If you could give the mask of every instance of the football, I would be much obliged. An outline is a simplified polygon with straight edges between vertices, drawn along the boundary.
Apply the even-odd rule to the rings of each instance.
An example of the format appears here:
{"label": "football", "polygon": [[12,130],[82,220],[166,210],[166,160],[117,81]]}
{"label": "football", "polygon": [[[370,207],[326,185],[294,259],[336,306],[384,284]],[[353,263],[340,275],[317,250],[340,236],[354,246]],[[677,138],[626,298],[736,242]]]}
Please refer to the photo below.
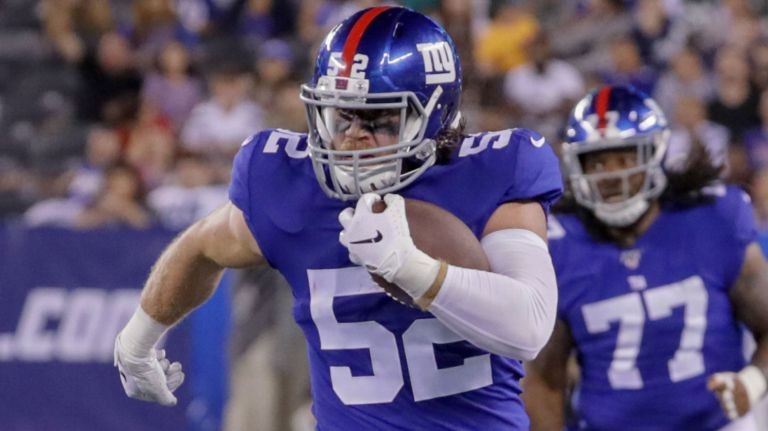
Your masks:
{"label": "football", "polygon": [[[451,213],[435,205],[425,201],[413,199],[405,199],[406,215],[411,235],[417,248],[434,258],[443,260],[452,265],[461,267],[489,271],[490,266],[480,243],[468,226]],[[373,279],[390,297],[407,306],[417,308],[411,297],[395,284],[388,282],[378,275],[371,273]],[[373,206],[373,212],[383,212],[387,205],[382,201],[378,201]]]}

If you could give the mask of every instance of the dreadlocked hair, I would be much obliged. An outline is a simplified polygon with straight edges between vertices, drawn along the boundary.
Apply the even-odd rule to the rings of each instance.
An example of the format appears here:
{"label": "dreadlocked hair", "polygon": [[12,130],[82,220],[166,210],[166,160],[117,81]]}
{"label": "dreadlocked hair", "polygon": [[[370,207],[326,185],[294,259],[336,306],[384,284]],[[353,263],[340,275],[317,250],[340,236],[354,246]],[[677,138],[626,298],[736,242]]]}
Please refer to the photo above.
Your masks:
{"label": "dreadlocked hair", "polygon": [[450,158],[451,155],[458,146],[465,136],[466,122],[465,118],[462,117],[459,121],[458,126],[453,128],[449,127],[442,130],[435,136],[436,148],[436,164],[446,164]]}
{"label": "dreadlocked hair", "polygon": [[660,199],[663,203],[678,206],[691,206],[711,200],[711,196],[702,193],[702,189],[719,181],[724,168],[723,164],[716,165],[706,147],[697,140],[691,143],[691,148],[683,170],[676,172],[666,172],[668,185]]}

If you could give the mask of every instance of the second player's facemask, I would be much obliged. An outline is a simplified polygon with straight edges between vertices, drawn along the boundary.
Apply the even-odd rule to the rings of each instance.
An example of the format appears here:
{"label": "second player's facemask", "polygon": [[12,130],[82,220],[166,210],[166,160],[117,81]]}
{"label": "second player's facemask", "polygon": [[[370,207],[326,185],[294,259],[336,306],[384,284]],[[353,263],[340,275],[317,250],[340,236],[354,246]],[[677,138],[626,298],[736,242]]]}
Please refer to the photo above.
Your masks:
{"label": "second player's facemask", "polygon": [[[563,166],[571,187],[574,198],[578,204],[590,210],[597,219],[609,226],[622,227],[635,223],[648,209],[652,200],[658,197],[665,189],[667,181],[662,165],[666,153],[669,136],[669,132],[664,114],[651,98],[631,86],[604,86],[593,91],[579,101],[571,114],[566,132],[566,141],[563,145]],[[585,155],[603,151],[627,151],[636,150],[631,164],[610,171],[587,173],[584,168]]]}
{"label": "second player's facemask", "polygon": [[[322,79],[315,89],[304,87],[301,98],[306,103],[310,132],[309,148],[316,174],[321,185],[329,195],[343,199],[353,199],[364,193],[373,191],[382,194],[395,191],[409,184],[435,162],[435,141],[424,138],[428,114],[417,98],[408,92],[376,94],[356,94],[348,92],[324,91],[326,87]],[[364,140],[347,137],[348,133],[353,136],[366,135]],[[332,82],[339,78],[328,78]]]}
{"label": "second player's facemask", "polygon": [[[581,205],[591,210],[597,219],[610,226],[621,227],[630,225],[638,220],[648,209],[651,201],[662,193],[667,183],[662,167],[662,161],[666,146],[668,131],[661,131],[652,134],[618,141],[601,141],[564,148],[564,162],[575,200]],[[586,173],[584,167],[585,157],[594,152],[613,150],[620,151],[635,151],[634,165],[621,169],[605,172]],[[639,180],[640,186],[636,185]]]}

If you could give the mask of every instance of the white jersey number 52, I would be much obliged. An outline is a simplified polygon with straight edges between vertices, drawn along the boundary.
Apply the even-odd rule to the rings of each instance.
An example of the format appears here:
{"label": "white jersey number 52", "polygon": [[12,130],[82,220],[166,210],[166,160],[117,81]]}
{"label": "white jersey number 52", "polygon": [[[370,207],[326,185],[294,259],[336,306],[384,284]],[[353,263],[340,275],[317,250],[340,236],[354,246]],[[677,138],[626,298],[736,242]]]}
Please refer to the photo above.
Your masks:
{"label": "white jersey number 52", "polygon": [[[393,401],[404,384],[404,380],[396,335],[375,321],[339,322],[333,310],[334,298],[383,292],[371,280],[368,274],[360,267],[308,271],[311,316],[318,330],[321,350],[369,349],[373,374],[353,377],[350,366],[330,366],[330,373],[334,391],[346,405],[385,403]],[[462,365],[438,369],[433,345],[461,341],[462,339],[433,318],[415,320],[402,335],[402,344],[415,401],[421,401],[456,394],[484,387],[492,383],[490,354],[467,358]]]}

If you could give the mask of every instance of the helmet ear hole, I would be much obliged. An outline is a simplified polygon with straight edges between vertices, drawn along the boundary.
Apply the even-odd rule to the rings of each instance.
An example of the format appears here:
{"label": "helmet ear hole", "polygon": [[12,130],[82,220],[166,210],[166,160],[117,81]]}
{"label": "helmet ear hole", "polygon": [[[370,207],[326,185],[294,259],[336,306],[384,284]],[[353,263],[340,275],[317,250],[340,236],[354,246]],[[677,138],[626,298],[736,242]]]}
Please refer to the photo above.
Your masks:
{"label": "helmet ear hole", "polygon": [[422,118],[416,113],[410,112],[407,117],[405,123],[405,128],[403,134],[403,139],[409,141],[415,139],[419,132],[421,128],[422,122]]}
{"label": "helmet ear hole", "polygon": [[323,141],[327,142],[331,142],[333,138],[331,133],[327,126],[328,114],[326,111],[326,115],[321,115],[320,108],[315,111],[315,121],[317,128],[318,133]]}

